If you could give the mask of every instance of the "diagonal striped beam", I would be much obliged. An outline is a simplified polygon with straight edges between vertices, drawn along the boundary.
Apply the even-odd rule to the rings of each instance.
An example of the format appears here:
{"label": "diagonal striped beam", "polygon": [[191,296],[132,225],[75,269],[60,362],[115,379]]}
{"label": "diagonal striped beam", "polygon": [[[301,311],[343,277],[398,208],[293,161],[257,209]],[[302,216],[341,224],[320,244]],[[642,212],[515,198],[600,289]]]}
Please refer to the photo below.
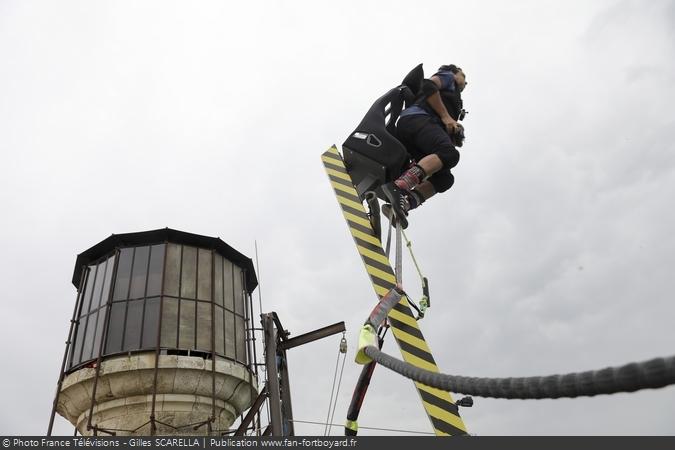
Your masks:
{"label": "diagonal striped beam", "polygon": [[[364,207],[354,187],[343,160],[336,147],[333,146],[322,155],[322,161],[352,236],[378,298],[382,297],[396,285],[395,275],[390,263],[384,252],[380,239],[376,236]],[[388,316],[395,339],[406,362],[431,371],[439,372],[431,352],[413,315],[406,296],[391,310]],[[414,382],[415,386],[436,435],[441,436],[467,434],[466,428],[449,393]]]}

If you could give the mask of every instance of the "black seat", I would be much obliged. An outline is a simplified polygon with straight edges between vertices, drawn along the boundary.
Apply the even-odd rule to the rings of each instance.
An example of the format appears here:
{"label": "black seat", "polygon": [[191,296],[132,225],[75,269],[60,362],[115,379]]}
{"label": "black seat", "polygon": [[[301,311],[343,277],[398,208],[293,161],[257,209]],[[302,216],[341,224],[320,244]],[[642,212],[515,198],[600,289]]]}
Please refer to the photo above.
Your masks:
{"label": "black seat", "polygon": [[409,105],[413,100],[424,75],[421,64],[408,74],[404,80],[403,84],[394,88],[375,101],[361,122],[355,130],[345,141],[342,145],[345,164],[359,195],[363,200],[365,192],[376,191],[379,197],[383,198],[379,187],[397,178],[402,172],[409,160],[408,152],[404,146],[396,137],[396,122],[404,106]]}

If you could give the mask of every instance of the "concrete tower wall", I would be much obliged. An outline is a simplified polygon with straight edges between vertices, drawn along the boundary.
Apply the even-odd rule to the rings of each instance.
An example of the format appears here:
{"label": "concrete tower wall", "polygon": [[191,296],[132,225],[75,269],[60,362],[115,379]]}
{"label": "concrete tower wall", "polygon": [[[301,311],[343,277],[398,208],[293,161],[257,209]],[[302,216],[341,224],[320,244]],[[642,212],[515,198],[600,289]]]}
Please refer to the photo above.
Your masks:
{"label": "concrete tower wall", "polygon": [[[207,430],[206,422],[213,414],[214,420],[211,425],[213,430],[227,430],[236,418],[251,405],[257,394],[257,381],[245,367],[229,361],[217,361],[214,373],[210,361],[202,358],[173,355],[161,355],[158,363],[156,390],[154,385],[155,369],[155,356],[152,352],[133,355],[107,358],[102,363],[99,374],[93,411],[91,399],[96,372],[95,368],[84,368],[69,374],[64,380],[57,408],[58,412],[77,427],[81,435],[91,435],[93,431],[87,429],[89,414],[92,409],[92,424],[120,435],[151,435],[150,417],[154,392],[157,434],[204,435]],[[195,430],[193,425],[200,423],[201,427]]]}

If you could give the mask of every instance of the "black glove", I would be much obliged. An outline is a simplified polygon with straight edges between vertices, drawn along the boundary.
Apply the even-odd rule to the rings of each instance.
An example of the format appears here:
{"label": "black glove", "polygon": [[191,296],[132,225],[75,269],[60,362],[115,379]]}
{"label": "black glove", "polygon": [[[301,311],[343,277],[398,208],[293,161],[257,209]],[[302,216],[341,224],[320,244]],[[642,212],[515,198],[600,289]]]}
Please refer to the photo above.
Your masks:
{"label": "black glove", "polygon": [[464,128],[462,124],[458,123],[453,133],[450,135],[452,143],[457,147],[462,147],[465,137]]}

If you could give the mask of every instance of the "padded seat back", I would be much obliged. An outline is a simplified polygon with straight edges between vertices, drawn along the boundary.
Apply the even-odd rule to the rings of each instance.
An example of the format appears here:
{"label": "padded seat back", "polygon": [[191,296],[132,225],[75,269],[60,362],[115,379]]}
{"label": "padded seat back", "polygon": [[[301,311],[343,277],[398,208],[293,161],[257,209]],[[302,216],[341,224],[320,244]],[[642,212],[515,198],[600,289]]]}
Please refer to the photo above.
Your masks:
{"label": "padded seat back", "polygon": [[375,189],[381,185],[391,181],[400,175],[408,160],[409,156],[404,146],[396,137],[395,125],[404,104],[406,86],[397,86],[375,101],[361,122],[350,136],[343,142],[343,152],[345,163],[360,196],[367,191]]}
{"label": "padded seat back", "polygon": [[409,160],[409,156],[405,146],[396,138],[396,122],[403,108],[411,105],[420,93],[424,76],[423,65],[419,64],[407,74],[401,85],[394,88],[375,101],[357,128],[346,140],[343,144],[343,153],[346,166],[359,195],[362,199],[365,192],[375,190],[382,199],[380,186],[396,179],[402,172]]}

